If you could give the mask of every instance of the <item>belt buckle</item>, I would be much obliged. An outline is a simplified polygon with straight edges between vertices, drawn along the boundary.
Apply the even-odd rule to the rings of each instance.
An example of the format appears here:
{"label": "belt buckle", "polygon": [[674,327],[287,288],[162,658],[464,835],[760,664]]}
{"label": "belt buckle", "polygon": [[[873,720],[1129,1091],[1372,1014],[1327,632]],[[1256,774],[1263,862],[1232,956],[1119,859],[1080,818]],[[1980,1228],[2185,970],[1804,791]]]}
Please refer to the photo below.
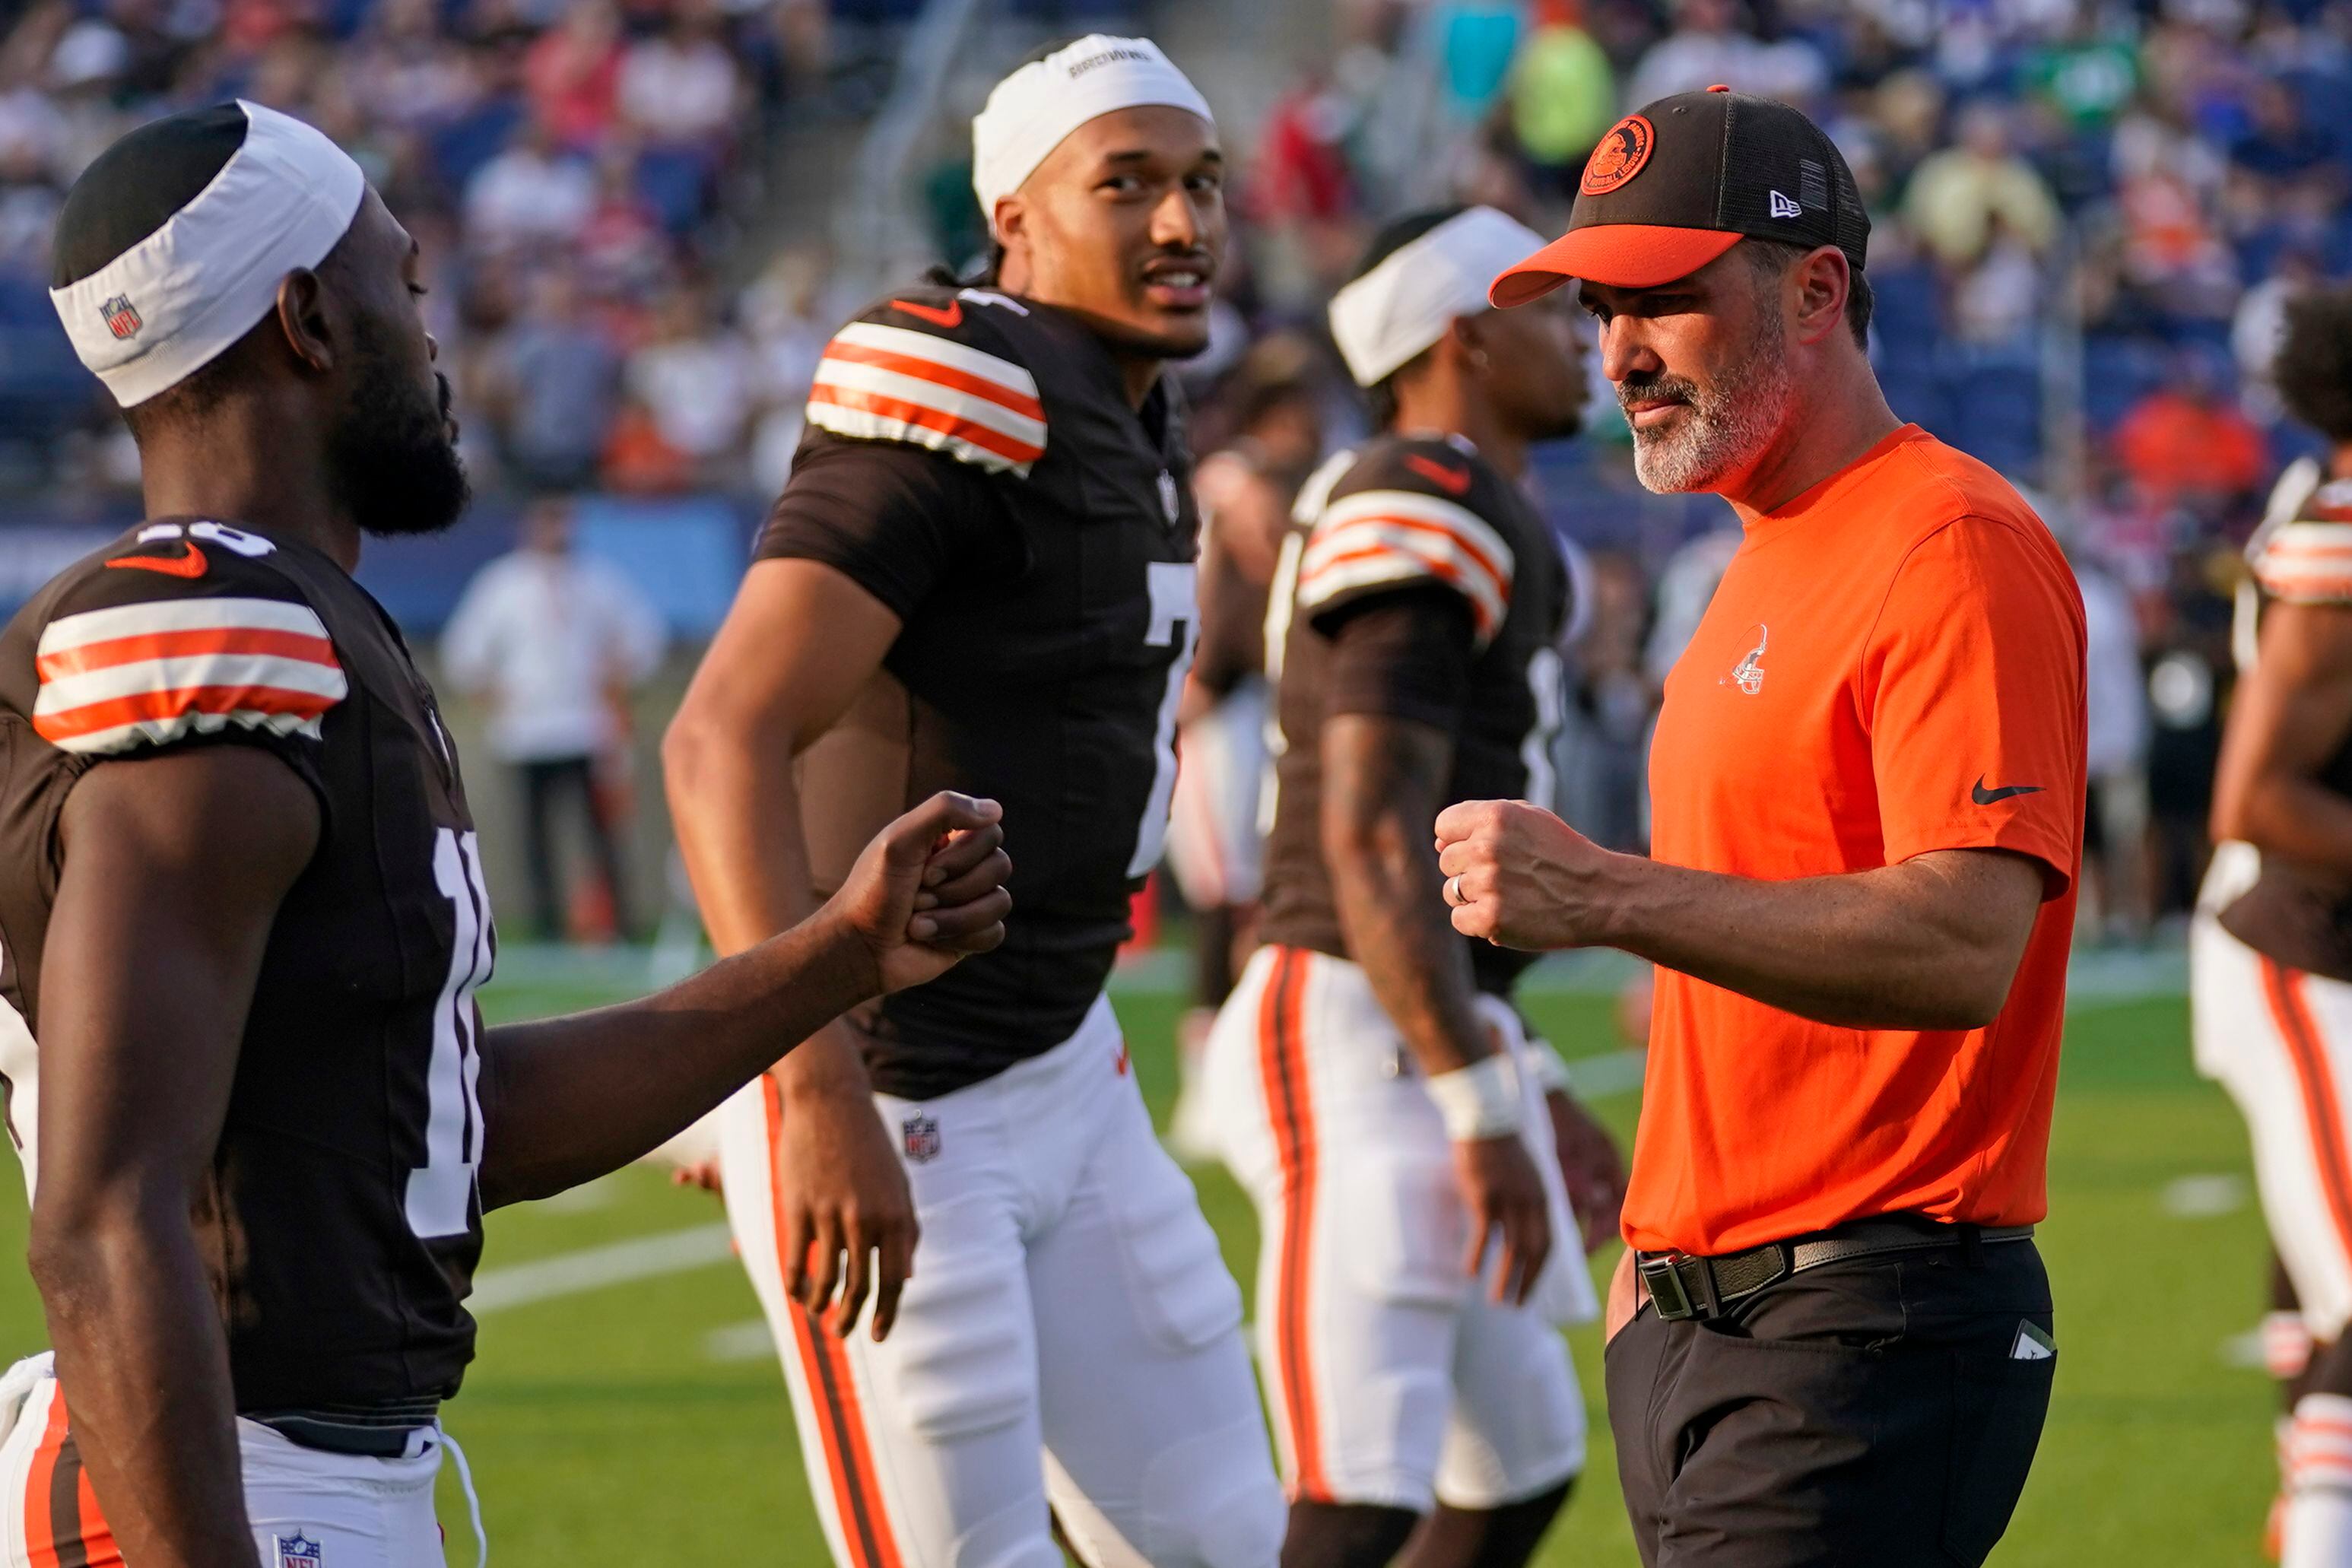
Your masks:
{"label": "belt buckle", "polygon": [[1675,1254],[1637,1255],[1636,1266],[1662,1321],[1678,1321],[1695,1318],[1698,1312],[1688,1294],[1675,1264]]}

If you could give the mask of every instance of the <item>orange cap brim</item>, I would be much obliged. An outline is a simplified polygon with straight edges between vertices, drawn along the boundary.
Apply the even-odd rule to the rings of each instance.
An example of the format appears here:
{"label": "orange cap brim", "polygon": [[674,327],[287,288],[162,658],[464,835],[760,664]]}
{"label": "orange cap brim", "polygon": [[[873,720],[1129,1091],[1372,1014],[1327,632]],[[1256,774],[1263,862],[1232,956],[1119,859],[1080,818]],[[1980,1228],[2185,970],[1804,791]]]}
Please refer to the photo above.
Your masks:
{"label": "orange cap brim", "polygon": [[1743,237],[1738,232],[1640,225],[1594,225],[1570,231],[1496,278],[1488,291],[1491,304],[1502,310],[1528,303],[1576,278],[1615,288],[1653,288],[1691,275],[1726,253]]}

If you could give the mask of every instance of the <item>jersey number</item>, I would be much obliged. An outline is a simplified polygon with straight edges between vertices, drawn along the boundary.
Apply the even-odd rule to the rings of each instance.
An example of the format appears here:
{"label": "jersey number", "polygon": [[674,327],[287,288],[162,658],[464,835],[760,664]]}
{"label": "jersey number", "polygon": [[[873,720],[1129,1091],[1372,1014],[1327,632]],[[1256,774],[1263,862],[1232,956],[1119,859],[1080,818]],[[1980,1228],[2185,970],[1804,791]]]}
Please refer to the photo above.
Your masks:
{"label": "jersey number", "polygon": [[433,1043],[427,1079],[426,1163],[410,1171],[405,1195],[406,1216],[413,1231],[423,1239],[464,1234],[471,1227],[471,1202],[481,1156],[482,1121],[477,1089],[480,1062],[474,990],[490,976],[494,940],[475,832],[439,829],[434,851],[435,885],[452,905],[453,918],[450,965],[433,1017]]}
{"label": "jersey number", "polygon": [[1130,879],[1147,874],[1161,858],[1176,773],[1175,733],[1177,716],[1194,651],[1198,630],[1197,567],[1192,563],[1150,563],[1148,568],[1150,619],[1145,639],[1146,647],[1178,647],[1170,666],[1156,722],[1153,784],[1141,816],[1135,850],[1126,872]]}

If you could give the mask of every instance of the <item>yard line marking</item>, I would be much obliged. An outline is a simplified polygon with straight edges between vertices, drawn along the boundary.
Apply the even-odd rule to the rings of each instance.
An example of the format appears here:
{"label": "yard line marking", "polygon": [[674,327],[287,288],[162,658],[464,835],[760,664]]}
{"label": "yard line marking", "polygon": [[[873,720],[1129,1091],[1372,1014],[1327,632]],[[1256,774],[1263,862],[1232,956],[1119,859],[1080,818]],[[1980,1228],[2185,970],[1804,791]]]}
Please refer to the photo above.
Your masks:
{"label": "yard line marking", "polygon": [[778,1360],[778,1351],[767,1321],[763,1318],[754,1318],[709,1331],[703,1338],[705,1358],[715,1363],[730,1363]]}
{"label": "yard line marking", "polygon": [[591,1291],[619,1284],[680,1273],[727,1261],[732,1257],[731,1233],[727,1223],[719,1222],[558,1255],[527,1263],[479,1272],[467,1306],[476,1315]]}
{"label": "yard line marking", "polygon": [[2166,1213],[2179,1218],[2210,1218],[2229,1215],[2245,1207],[2251,1187],[2244,1175],[2233,1173],[2184,1175],[2167,1184],[2161,1191],[2160,1203]]}
{"label": "yard line marking", "polygon": [[2268,1366],[2263,1331],[2258,1327],[2244,1332],[2225,1337],[2219,1347],[2219,1357],[2224,1364],[2232,1367],[2263,1370]]}

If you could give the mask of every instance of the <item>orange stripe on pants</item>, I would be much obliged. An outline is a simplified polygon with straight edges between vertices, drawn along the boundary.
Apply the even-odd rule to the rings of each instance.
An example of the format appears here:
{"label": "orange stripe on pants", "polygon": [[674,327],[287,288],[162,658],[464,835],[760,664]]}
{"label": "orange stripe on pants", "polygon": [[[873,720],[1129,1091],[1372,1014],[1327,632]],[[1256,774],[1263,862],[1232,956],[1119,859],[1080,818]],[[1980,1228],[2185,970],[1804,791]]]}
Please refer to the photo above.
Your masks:
{"label": "orange stripe on pants", "polygon": [[28,1469],[24,1503],[26,1545],[31,1568],[59,1568],[52,1497],[57,1465],[68,1434],[68,1411],[61,1389],[52,1384],[46,1426]]}
{"label": "orange stripe on pants", "polygon": [[1282,1215],[1276,1308],[1276,1362],[1293,1458],[1295,1497],[1329,1501],[1332,1493],[1325,1471],[1308,1349],[1308,1289],[1318,1160],[1300,1022],[1308,954],[1297,949],[1279,948],[1261,1000],[1260,1063],[1263,1089],[1275,1136],[1281,1177]]}
{"label": "orange stripe on pants", "polygon": [[2304,974],[2263,955],[2261,963],[2265,998],[2273,1023],[2285,1043],[2302,1089],[2308,1129],[2324,1194],[2337,1238],[2348,1264],[2352,1262],[2352,1163],[2344,1146],[2342,1108],[2324,1038],[2315,1024],[2303,994]]}
{"label": "orange stripe on pants", "polygon": [[[837,1522],[851,1556],[850,1568],[901,1568],[900,1559],[881,1493],[845,1346],[826,1330],[817,1316],[786,1295],[784,1311],[790,1321],[805,1385],[816,1415]],[[765,1131],[772,1173],[780,1156],[782,1113],[780,1087],[772,1076],[762,1079]],[[771,1193],[780,1289],[788,1283],[788,1227],[781,1193],[771,1177]]]}

